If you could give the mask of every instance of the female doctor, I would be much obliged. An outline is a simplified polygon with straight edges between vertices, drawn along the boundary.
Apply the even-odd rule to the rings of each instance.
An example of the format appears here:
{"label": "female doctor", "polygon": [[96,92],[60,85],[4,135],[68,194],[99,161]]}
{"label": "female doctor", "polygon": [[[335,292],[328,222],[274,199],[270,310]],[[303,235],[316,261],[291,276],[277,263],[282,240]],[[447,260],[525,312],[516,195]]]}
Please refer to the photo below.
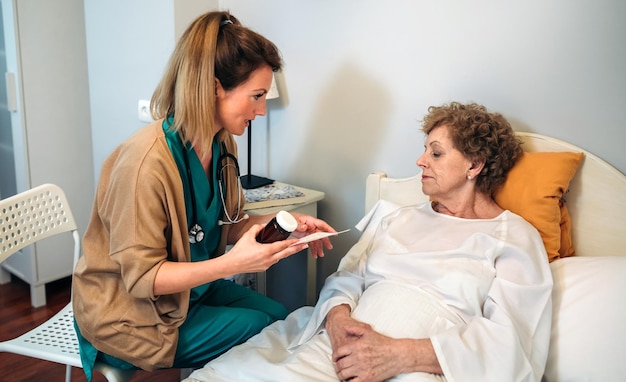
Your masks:
{"label": "female doctor", "polygon": [[[255,236],[272,216],[248,216],[243,211],[245,201],[239,180],[234,135],[242,135],[252,119],[266,112],[266,97],[273,75],[282,65],[281,55],[273,43],[244,26],[228,12],[211,12],[201,16],[190,25],[179,41],[151,101],[153,121],[123,143],[104,161],[96,193],[92,215],[83,240],[84,249],[73,278],[73,305],[84,370],[89,381],[96,359],[119,367],[152,370],[171,367],[182,368],[199,366],[252,336],[269,324],[286,316],[288,312],[277,302],[223,278],[236,274],[263,271],[280,260],[306,248],[306,244],[294,245],[295,239],[268,244],[257,244]],[[326,222],[306,215],[297,215],[299,232],[334,231]],[[313,257],[323,256],[323,247],[333,248],[327,238],[310,244]],[[226,244],[234,244],[231,250],[225,253]]]}

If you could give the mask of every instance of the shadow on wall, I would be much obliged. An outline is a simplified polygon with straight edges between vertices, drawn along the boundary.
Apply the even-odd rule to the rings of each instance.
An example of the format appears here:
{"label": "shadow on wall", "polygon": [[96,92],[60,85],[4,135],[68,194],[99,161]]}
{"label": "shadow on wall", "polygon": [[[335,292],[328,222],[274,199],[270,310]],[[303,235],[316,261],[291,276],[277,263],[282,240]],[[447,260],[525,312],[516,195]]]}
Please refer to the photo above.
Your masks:
{"label": "shadow on wall", "polygon": [[[361,235],[353,227],[364,214],[364,189],[366,176],[372,169],[373,164],[381,149],[392,108],[391,98],[383,84],[374,77],[359,70],[358,65],[348,63],[340,68],[328,82],[329,87],[320,93],[319,101],[312,111],[304,141],[315,143],[311,145],[305,145],[290,171],[288,178],[299,184],[305,184],[309,187],[326,191],[326,198],[319,205],[318,215],[339,230],[351,227],[351,232],[332,239],[334,249],[321,260],[318,267],[318,283],[320,287],[327,276],[336,270],[340,260]],[[307,174],[315,174],[312,178]]]}

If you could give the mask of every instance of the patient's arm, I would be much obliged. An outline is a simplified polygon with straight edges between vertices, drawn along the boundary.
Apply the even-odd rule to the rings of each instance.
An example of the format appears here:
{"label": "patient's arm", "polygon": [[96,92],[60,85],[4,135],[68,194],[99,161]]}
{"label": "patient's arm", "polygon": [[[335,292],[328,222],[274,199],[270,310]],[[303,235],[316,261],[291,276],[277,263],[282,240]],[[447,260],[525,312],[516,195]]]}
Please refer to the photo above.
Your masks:
{"label": "patient's arm", "polygon": [[332,308],[328,315],[325,327],[330,338],[333,351],[332,357],[338,377],[342,380],[348,380],[355,378],[359,381],[383,381],[400,374],[419,371],[437,374],[443,374],[430,339],[396,339],[379,334],[369,325],[353,319],[350,315],[350,308],[346,305],[340,305]]}

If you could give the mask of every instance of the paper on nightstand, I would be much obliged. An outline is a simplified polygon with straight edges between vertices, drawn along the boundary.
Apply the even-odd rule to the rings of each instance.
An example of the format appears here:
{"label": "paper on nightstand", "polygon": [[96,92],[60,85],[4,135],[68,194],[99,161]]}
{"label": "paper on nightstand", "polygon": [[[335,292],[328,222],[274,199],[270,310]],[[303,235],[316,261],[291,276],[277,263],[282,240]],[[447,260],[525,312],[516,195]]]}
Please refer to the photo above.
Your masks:
{"label": "paper on nightstand", "polygon": [[306,243],[317,240],[327,237],[334,236],[350,231],[350,229],[347,229],[342,231],[336,232],[317,232],[303,237],[299,239],[296,243],[292,244],[292,246],[295,245]]}

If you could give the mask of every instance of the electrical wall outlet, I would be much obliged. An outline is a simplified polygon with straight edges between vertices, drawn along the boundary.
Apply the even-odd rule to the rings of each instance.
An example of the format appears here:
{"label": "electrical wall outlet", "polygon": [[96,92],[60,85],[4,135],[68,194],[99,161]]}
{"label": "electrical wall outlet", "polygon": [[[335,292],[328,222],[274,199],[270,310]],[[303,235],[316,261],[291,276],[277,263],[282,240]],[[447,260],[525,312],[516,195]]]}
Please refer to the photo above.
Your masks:
{"label": "electrical wall outlet", "polygon": [[141,100],[141,98],[138,102],[138,117],[141,122],[144,122],[149,123],[153,121],[150,111],[150,101],[148,100]]}

